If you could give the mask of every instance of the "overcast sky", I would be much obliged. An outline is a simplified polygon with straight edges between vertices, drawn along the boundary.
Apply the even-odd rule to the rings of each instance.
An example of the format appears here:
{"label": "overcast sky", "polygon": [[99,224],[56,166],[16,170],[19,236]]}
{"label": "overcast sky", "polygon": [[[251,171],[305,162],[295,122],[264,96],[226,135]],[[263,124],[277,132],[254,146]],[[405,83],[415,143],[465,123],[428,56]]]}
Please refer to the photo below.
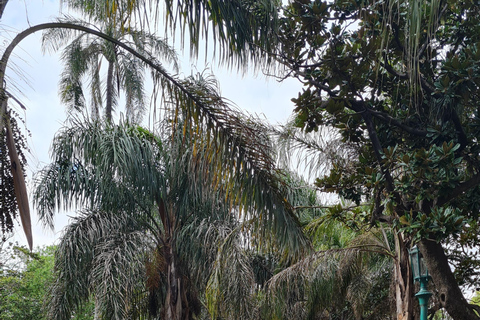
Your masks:
{"label": "overcast sky", "polygon": [[[35,172],[49,162],[49,148],[54,134],[61,126],[66,117],[64,106],[60,105],[57,86],[62,67],[57,54],[42,54],[40,40],[41,32],[27,38],[16,48],[12,57],[9,62],[7,72],[7,89],[18,96],[27,108],[26,112],[21,110],[31,134],[28,140],[31,153],[28,157],[29,166],[27,183],[31,186],[31,180]],[[280,84],[273,79],[268,80],[262,75],[257,76],[249,75],[243,77],[234,71],[229,71],[215,65],[215,62],[210,62],[209,66],[219,81],[222,95],[230,100],[240,108],[262,116],[272,123],[284,122],[291,114],[293,105],[290,99],[297,96],[300,86],[294,79]],[[33,25],[50,21],[61,14],[59,0],[10,0],[5,10],[1,24],[1,40],[4,48],[17,33]],[[68,214],[60,213],[56,215],[55,224],[55,231],[45,230],[38,221],[35,211],[33,211],[32,222],[34,229],[34,246],[48,245],[54,242],[61,233],[62,228],[68,223]],[[204,60],[198,63],[189,61],[186,57],[183,61],[182,74],[190,75],[192,70],[202,71],[204,67]],[[22,245],[27,245],[22,229],[18,225],[15,239]],[[23,74],[23,79],[18,74]]]}

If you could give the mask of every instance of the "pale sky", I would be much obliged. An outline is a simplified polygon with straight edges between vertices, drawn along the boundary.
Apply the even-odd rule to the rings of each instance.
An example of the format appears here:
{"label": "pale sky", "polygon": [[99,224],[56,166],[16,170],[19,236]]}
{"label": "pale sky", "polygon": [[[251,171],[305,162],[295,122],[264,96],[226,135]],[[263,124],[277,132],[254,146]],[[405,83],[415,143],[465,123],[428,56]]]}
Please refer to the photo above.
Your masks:
{"label": "pale sky", "polygon": [[[24,40],[15,50],[7,68],[7,88],[18,96],[27,107],[27,111],[21,111],[26,121],[27,126],[31,133],[28,142],[32,153],[28,157],[29,166],[27,182],[31,186],[31,180],[35,172],[49,162],[49,150],[52,139],[55,133],[60,127],[66,116],[64,107],[60,105],[57,87],[62,66],[59,59],[59,55],[42,54],[40,40],[41,32]],[[222,95],[230,100],[240,108],[265,117],[271,123],[284,122],[291,115],[293,104],[290,99],[297,96],[301,86],[297,81],[291,79],[280,84],[274,79],[266,80],[264,76],[260,75],[256,77],[249,75],[243,77],[234,71],[230,71],[220,68],[213,61],[208,64],[219,81]],[[6,8],[0,25],[2,46],[6,46],[16,33],[36,24],[47,22],[60,15],[60,7],[59,0],[10,0]],[[38,221],[35,211],[33,209],[32,224],[34,228],[34,246],[51,245],[61,233],[62,228],[68,223],[68,216],[65,212],[57,214],[55,221],[55,231],[45,230]],[[186,75],[191,75],[191,65],[197,65],[194,70],[202,71],[204,67],[204,61],[197,63],[184,58],[181,72]],[[22,228],[17,226],[15,239],[22,245],[27,245]],[[22,80],[13,70],[13,66],[24,74],[27,81]],[[13,89],[14,84],[19,90]],[[162,32],[157,35],[162,36]]]}

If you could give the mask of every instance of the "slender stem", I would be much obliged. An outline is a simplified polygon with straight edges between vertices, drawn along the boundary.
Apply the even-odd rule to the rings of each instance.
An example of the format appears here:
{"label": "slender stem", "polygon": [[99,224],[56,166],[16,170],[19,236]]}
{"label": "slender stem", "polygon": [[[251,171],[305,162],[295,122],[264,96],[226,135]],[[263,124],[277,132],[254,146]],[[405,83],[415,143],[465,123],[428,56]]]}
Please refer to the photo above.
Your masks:
{"label": "slender stem", "polygon": [[106,104],[105,115],[108,122],[111,122],[112,118],[113,108],[113,92],[114,88],[113,79],[114,66],[114,62],[110,61],[108,62],[107,79]]}

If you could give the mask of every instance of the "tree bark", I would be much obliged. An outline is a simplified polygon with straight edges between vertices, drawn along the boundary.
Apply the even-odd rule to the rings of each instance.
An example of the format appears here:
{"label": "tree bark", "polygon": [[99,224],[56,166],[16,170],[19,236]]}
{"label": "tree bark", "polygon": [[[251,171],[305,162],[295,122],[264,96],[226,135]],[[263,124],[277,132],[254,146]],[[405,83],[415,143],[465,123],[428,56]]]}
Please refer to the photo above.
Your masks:
{"label": "tree bark", "polygon": [[396,305],[396,320],[413,320],[413,286],[408,251],[405,245],[404,239],[402,233],[395,233],[395,246],[396,258],[394,262],[394,273]]}
{"label": "tree bark", "polygon": [[425,239],[419,242],[419,248],[424,258],[426,265],[438,292],[440,304],[449,314],[454,320],[476,320],[480,319],[475,313],[472,308],[464,297],[460,288],[448,263],[448,260],[441,244],[431,240]]}
{"label": "tree bark", "polygon": [[114,88],[113,79],[114,63],[110,61],[108,63],[107,78],[106,99],[106,107],[105,111],[107,122],[111,122],[112,118],[113,106],[113,92]]}
{"label": "tree bark", "polygon": [[164,320],[190,320],[190,312],[185,292],[185,286],[180,267],[180,264],[176,255],[173,244],[170,244],[165,247],[168,266],[167,269],[167,290],[164,308]]}

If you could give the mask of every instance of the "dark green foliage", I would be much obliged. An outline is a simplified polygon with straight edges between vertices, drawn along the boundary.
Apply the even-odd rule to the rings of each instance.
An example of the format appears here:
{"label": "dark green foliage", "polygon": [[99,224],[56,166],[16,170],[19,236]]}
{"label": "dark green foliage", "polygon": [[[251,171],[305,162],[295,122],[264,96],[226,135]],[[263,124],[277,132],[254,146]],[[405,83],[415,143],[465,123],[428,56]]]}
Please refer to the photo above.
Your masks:
{"label": "dark green foliage", "polygon": [[479,221],[477,192],[480,181],[480,152],[478,122],[478,101],[480,78],[478,24],[479,8],[470,1],[445,1],[419,2],[399,1],[394,4],[372,1],[337,1],[333,2],[298,0],[289,5],[281,24],[284,62],[296,77],[304,80],[305,88],[295,100],[295,125],[309,133],[326,127],[355,150],[356,155],[347,162],[337,161],[330,162],[330,172],[316,180],[316,185],[324,191],[337,193],[341,196],[358,204],[367,200],[373,205],[369,219],[374,224],[387,221],[408,235],[407,243],[430,239],[447,244],[458,272],[467,278],[460,283],[478,283],[478,276],[466,270],[478,264],[475,255],[464,254],[466,268],[456,262],[461,248],[478,248],[478,238],[472,235]]}

